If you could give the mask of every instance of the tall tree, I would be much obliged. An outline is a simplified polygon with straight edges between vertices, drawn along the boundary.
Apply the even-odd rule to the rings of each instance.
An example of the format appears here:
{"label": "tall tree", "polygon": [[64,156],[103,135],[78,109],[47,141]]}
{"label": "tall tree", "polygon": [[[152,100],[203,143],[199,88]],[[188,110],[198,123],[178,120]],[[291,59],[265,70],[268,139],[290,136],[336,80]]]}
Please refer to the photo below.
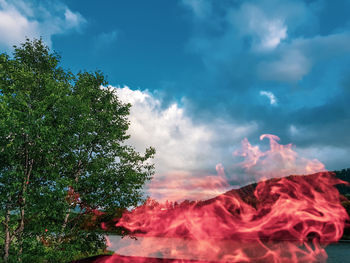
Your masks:
{"label": "tall tree", "polygon": [[3,231],[3,257],[5,261],[12,260],[16,261],[45,258],[49,260],[54,256],[57,263],[60,257],[66,261],[73,252],[72,248],[83,253],[87,251],[95,250],[104,246],[102,235],[81,230],[79,225],[83,216],[97,211],[128,207],[136,205],[142,200],[142,188],[145,182],[150,179],[154,171],[153,165],[150,161],[155,152],[153,148],[146,149],[144,154],[137,153],[134,148],[127,144],[129,123],[128,116],[131,105],[122,103],[113,89],[108,89],[104,75],[100,72],[81,72],[75,75],[59,67],[60,58],[56,53],[52,53],[42,40],[28,40],[19,47],[15,47],[13,57],[4,54],[0,54],[0,194],[1,216]]}

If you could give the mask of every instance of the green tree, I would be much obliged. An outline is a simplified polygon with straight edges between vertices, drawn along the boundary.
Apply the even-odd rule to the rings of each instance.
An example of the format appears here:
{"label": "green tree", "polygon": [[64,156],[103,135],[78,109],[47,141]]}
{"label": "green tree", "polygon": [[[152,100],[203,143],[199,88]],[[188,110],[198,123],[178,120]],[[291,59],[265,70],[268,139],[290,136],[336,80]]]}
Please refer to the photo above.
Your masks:
{"label": "green tree", "polygon": [[73,254],[93,252],[105,247],[103,235],[95,232],[87,232],[80,228],[80,223],[88,215],[97,211],[118,209],[137,205],[142,199],[142,188],[145,182],[150,179],[154,171],[153,165],[150,161],[155,152],[150,146],[143,155],[127,144],[129,123],[128,119],[130,104],[124,104],[119,100],[114,90],[108,88],[104,75],[100,72],[81,72],[75,75],[59,66],[60,57],[43,44],[42,40],[28,40],[19,47],[15,47],[12,58],[6,54],[0,54],[0,198],[3,245],[3,257],[5,261],[27,261],[35,259],[39,261],[68,261]]}

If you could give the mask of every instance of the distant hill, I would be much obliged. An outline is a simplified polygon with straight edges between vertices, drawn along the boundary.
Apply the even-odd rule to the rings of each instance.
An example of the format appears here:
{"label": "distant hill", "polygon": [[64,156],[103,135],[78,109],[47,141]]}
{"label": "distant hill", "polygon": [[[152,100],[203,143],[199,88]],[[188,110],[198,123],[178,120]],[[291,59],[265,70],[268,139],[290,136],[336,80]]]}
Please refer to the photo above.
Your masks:
{"label": "distant hill", "polygon": [[[145,205],[152,208],[163,210],[169,210],[168,218],[169,217],[178,210],[185,211],[192,208],[200,208],[211,204],[215,202],[219,199],[223,200],[225,197],[238,196],[243,201],[256,209],[261,205],[274,199],[268,198],[258,201],[254,194],[258,184],[254,183],[238,189],[234,189],[227,192],[214,198],[202,201],[192,201],[186,200],[180,203],[167,202],[166,204],[161,204],[153,200],[149,200]],[[114,215],[102,214],[96,218],[95,225],[96,227],[100,227],[102,221],[103,228],[109,232],[119,234],[121,233],[120,229],[114,227],[115,223],[121,218],[122,210],[118,210]],[[88,262],[103,262],[107,259],[113,262],[131,262],[134,260],[139,260],[143,262],[140,258],[115,255],[115,257],[101,256],[73,262],[79,263]],[[336,186],[342,196],[341,197],[342,203],[350,217],[350,187],[342,184]],[[350,183],[350,168],[333,172],[338,179],[339,179]],[[275,178],[264,181],[266,184],[273,186],[277,184],[283,178]],[[143,258],[149,262],[173,262],[173,260],[165,259],[152,259],[152,261],[148,258]],[[350,229],[349,227],[345,229],[342,239],[350,239]],[[292,176],[284,177],[289,180],[298,180],[299,176]],[[312,179],[313,175],[305,175],[306,181],[310,176],[310,182],[315,183]],[[234,213],[238,213],[241,211],[231,211]],[[347,225],[350,225],[349,221]]]}
{"label": "distant hill", "polygon": [[[334,171],[334,172],[336,175],[336,177],[342,180],[350,183],[350,168],[346,168],[348,169],[343,169],[338,171]],[[350,199],[350,187],[345,185],[338,185],[337,188],[341,194],[345,196],[349,199]]]}
{"label": "distant hill", "polygon": [[[254,206],[252,207],[256,207],[256,203],[257,201],[254,195],[254,192],[258,184],[257,183],[253,183],[242,187],[238,189],[233,189],[223,194],[222,195],[230,196],[231,195],[238,195],[242,200],[248,204]],[[337,171],[333,171],[330,173],[334,173],[337,178],[350,184],[350,168],[346,168],[348,169],[344,169]],[[350,185],[340,184],[335,187],[338,189],[339,193],[345,197],[350,200]],[[202,205],[211,203],[219,198],[220,198],[221,195],[219,196],[203,201],[199,201],[198,204],[200,206]],[[271,179],[269,179],[265,182],[268,184],[279,181],[282,178],[275,178]],[[284,178],[291,178],[300,175],[291,175],[286,177]],[[309,175],[304,175],[307,176]]]}
{"label": "distant hill", "polygon": [[[217,200],[232,196],[236,196],[252,207],[256,208],[262,205],[266,202],[274,202],[273,197],[270,197],[269,191],[265,193],[265,198],[259,200],[255,197],[254,192],[258,184],[254,183],[237,189],[234,189],[211,199],[200,201],[192,201],[186,200],[180,203],[174,202],[166,202],[165,204],[161,204],[154,200],[150,199],[144,206],[164,210],[168,210],[169,215],[177,213],[176,211],[185,211],[191,208],[198,208],[209,205],[217,201]],[[102,226],[103,230],[121,235],[121,228],[115,227],[115,226],[122,214],[122,210],[120,210],[112,214],[106,213],[94,218],[93,222],[89,221],[90,227],[97,228]],[[350,187],[342,184],[336,186],[341,196],[342,205],[343,205],[350,217]],[[337,178],[350,183],[350,168],[333,172]],[[265,181],[265,184],[273,186],[277,184],[283,178],[273,178]],[[350,239],[350,228],[346,228],[343,239],[344,238]],[[301,176],[292,175],[284,178],[288,180],[295,180]],[[310,182],[314,183],[311,178],[314,175],[305,175],[306,178],[310,178]],[[232,213],[240,213],[240,211],[232,211]],[[142,209],[142,206],[137,209]]]}

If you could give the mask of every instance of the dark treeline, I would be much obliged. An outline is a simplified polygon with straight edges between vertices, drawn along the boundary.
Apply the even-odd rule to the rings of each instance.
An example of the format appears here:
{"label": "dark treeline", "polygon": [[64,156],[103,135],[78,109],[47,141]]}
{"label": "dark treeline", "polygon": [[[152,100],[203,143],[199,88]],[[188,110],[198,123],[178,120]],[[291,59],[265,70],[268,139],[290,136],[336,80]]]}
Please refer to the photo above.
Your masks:
{"label": "dark treeline", "polygon": [[[350,183],[350,168],[346,168],[348,169],[337,170],[339,171],[335,171],[333,172],[337,175],[335,176],[340,179],[349,183]],[[350,199],[350,189],[349,185],[348,185],[341,184],[337,186],[337,188],[341,194],[345,196],[349,199]]]}

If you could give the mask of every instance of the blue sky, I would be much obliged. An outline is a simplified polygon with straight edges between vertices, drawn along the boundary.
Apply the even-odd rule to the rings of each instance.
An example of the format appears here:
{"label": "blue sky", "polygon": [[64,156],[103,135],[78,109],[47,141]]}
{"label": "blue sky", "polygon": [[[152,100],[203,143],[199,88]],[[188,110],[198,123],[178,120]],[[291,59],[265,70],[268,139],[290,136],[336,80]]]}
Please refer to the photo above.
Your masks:
{"label": "blue sky", "polygon": [[[130,128],[136,148],[141,149],[149,144],[159,148],[157,160],[159,171],[172,170],[181,170],[194,172],[215,170],[215,165],[222,162],[227,168],[233,160],[232,152],[239,147],[241,141],[245,136],[253,143],[265,148],[268,143],[259,141],[259,135],[267,133],[279,135],[282,144],[293,143],[300,154],[308,158],[317,158],[329,169],[339,169],[349,167],[350,143],[349,137],[350,117],[350,1],[310,0],[261,1],[205,0],[94,1],[90,0],[60,1],[45,1],[0,0],[0,52],[11,52],[11,45],[20,43],[26,37],[42,37],[48,45],[62,56],[62,66],[76,72],[80,70],[101,70],[107,75],[111,86],[119,90],[121,97],[136,104],[130,119],[139,124]],[[154,133],[151,125],[157,126],[160,133]]]}

